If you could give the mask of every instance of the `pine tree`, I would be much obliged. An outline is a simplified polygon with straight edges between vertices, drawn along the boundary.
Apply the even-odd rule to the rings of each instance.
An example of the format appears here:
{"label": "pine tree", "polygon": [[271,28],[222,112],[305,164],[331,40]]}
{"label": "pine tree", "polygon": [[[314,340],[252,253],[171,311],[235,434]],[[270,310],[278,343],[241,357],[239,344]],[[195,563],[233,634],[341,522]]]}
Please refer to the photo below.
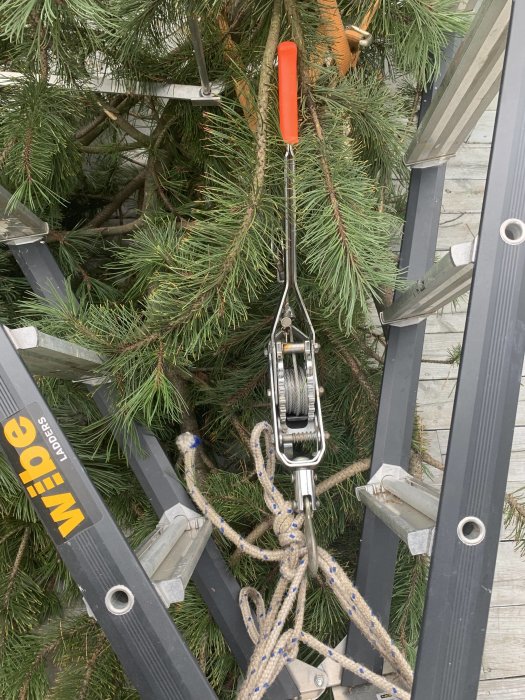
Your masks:
{"label": "pine tree", "polygon": [[[298,43],[300,60],[300,142],[296,150],[299,280],[321,344],[319,363],[325,425],[331,436],[319,481],[355,463],[354,474],[322,497],[315,523],[320,544],[332,551],[351,576],[356,564],[362,513],[353,488],[366,480],[381,373],[382,339],[371,329],[369,303],[380,304],[398,283],[395,248],[401,229],[407,173],[402,158],[414,121],[419,95],[439,69],[439,56],[451,33],[464,31],[466,21],[453,0],[302,0],[105,0],[0,0],[0,66],[24,76],[0,88],[0,183],[51,225],[48,241],[70,284],[70,298],[50,304],[31,295],[6,250],[0,253],[0,321],[13,325],[28,324],[98,351],[106,358],[102,371],[119,389],[118,407],[111,419],[102,419],[80,388],[58,380],[40,380],[40,387],[104,499],[134,546],[155,526],[156,518],[111,436],[117,426],[132,440],[135,418],[154,429],[179,469],[175,439],[182,430],[198,431],[204,442],[198,476],[210,501],[233,526],[267,546],[275,546],[246,444],[252,425],[269,417],[265,347],[281,289],[275,278],[282,245],[282,143],[278,131],[275,58],[278,41],[292,38]],[[78,591],[4,461],[0,457],[0,655],[0,696],[8,700],[136,698],[102,632],[84,613]],[[185,21],[190,12],[199,16],[210,77],[225,87],[221,107],[200,109],[185,103],[138,95],[105,95],[88,88],[88,75],[105,68],[128,81],[198,84],[198,74]],[[220,633],[191,585],[184,602],[170,611],[221,698],[234,697],[238,671]],[[392,625],[397,640],[413,658],[425,585],[426,563],[400,553]],[[311,581],[305,626],[324,641],[337,643],[345,633],[346,619],[328,590]],[[217,540],[241,584],[254,585],[267,596],[276,580],[267,566],[239,556],[219,536]],[[338,23],[359,24],[370,10],[371,48],[360,50],[350,36],[343,51]],[[280,469],[277,485],[289,494],[290,476]],[[415,455],[425,450],[414,438]]]}

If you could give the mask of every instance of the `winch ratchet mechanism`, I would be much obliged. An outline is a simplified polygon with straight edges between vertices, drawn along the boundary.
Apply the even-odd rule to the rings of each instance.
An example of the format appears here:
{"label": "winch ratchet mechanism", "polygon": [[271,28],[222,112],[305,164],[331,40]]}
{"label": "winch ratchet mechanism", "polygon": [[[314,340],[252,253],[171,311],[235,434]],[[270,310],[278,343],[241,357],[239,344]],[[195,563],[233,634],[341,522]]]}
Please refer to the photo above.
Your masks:
{"label": "winch ratchet mechanism", "polygon": [[270,371],[270,393],[277,459],[291,471],[295,490],[295,509],[305,515],[304,531],[308,550],[309,570],[315,574],[317,570],[317,552],[311,516],[317,507],[314,470],[322,459],[325,449],[325,441],[320,402],[320,389],[317,378],[315,356],[319,348],[311,321],[297,283],[295,188],[294,182],[295,168],[293,145],[298,143],[297,72],[297,48],[295,42],[282,42],[278,48],[279,105],[281,134],[287,145],[284,164],[285,204],[284,289],[272,329],[268,347]]}

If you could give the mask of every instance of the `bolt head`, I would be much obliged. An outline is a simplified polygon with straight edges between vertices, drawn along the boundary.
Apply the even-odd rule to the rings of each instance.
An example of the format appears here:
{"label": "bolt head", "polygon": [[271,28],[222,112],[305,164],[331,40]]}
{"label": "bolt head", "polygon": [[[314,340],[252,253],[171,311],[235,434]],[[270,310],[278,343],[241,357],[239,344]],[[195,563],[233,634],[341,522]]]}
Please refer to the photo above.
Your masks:
{"label": "bolt head", "polygon": [[271,389],[267,389],[267,394],[268,398],[271,398],[272,394]]}
{"label": "bolt head", "polygon": [[316,674],[314,677],[314,682],[316,686],[316,687],[320,688],[323,687],[324,683],[325,683],[324,678],[324,676],[320,674]]}

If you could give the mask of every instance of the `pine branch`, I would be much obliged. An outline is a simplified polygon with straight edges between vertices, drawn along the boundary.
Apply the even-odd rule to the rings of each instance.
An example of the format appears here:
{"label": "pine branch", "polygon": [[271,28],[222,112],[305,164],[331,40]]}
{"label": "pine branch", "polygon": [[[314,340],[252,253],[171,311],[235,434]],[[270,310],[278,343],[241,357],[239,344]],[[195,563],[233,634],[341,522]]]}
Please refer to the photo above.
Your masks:
{"label": "pine branch", "polygon": [[512,536],[515,541],[515,548],[520,552],[522,556],[525,556],[525,502],[520,500],[518,496],[523,493],[523,488],[513,493],[507,493],[505,497],[505,513],[504,517],[505,527],[512,529]]}
{"label": "pine branch", "polygon": [[144,184],[148,170],[145,168],[134,176],[113,198],[110,202],[87,223],[85,229],[95,229],[100,227],[103,223],[109,219],[116,209],[120,206],[140,187]]}
{"label": "pine branch", "polygon": [[[319,483],[316,490],[318,497],[332,488],[357,475],[366,471],[370,468],[370,459],[360,460],[346,467]],[[272,527],[274,518],[270,515],[260,522],[245,538],[248,543],[253,543],[265,534]],[[241,556],[241,550],[237,548],[231,557],[230,561],[233,566],[238,562]]]}
{"label": "pine branch", "polygon": [[[9,599],[15,583],[16,577],[28,544],[30,535],[30,527],[25,527],[23,534],[9,577],[3,603],[4,608],[9,607]],[[4,634],[6,631],[4,628]]]}
{"label": "pine branch", "polygon": [[29,694],[30,684],[35,670],[38,666],[41,663],[58,649],[63,641],[61,638],[48,644],[39,651],[32,663],[30,668],[27,673],[24,681],[20,689],[18,700],[29,700]]}
{"label": "pine branch", "polygon": [[119,110],[114,108],[111,104],[106,102],[99,98],[97,102],[100,107],[109,118],[125,133],[132,137],[134,141],[146,148],[150,146],[151,144],[150,138],[136,128],[126,119],[120,114]]}
{"label": "pine branch", "polygon": [[96,664],[101,654],[109,648],[109,644],[105,638],[103,638],[98,646],[86,662],[85,672],[84,677],[78,698],[78,700],[84,700],[88,697],[90,681],[95,669]]}
{"label": "pine branch", "polygon": [[369,382],[357,358],[348,348],[344,341],[339,341],[335,335],[329,333],[330,341],[342,359],[350,368],[352,373],[367,395],[373,406],[377,406],[378,402],[378,397],[376,389]]}

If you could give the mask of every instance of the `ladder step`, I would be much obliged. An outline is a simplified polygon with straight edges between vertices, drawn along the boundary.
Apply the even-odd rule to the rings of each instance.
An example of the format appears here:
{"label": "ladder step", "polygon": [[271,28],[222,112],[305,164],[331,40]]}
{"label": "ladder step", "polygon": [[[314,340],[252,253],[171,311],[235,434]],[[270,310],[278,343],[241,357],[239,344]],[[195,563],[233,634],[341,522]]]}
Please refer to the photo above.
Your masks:
{"label": "ladder step", "polygon": [[512,1],[508,0],[491,0],[484,3],[478,11],[470,29],[447,72],[409,148],[405,159],[407,164],[416,167],[430,167],[444,161],[454,155],[466,139],[498,91],[501,79]]}
{"label": "ladder step", "polygon": [[38,376],[45,376],[58,377],[66,379],[79,380],[89,377],[96,377],[102,362],[101,356],[95,352],[78,345],[41,332],[33,326],[14,329],[5,329],[12,343],[32,374]]}
{"label": "ladder step", "polygon": [[[207,95],[203,94],[201,85],[184,85],[171,83],[149,82],[145,81],[140,83],[121,79],[112,76],[108,73],[103,75],[99,74],[92,74],[85,82],[85,86],[93,91],[112,94],[150,95],[166,99],[174,99],[188,101],[197,106],[219,106],[221,101],[220,94],[224,88],[223,83],[211,83],[211,93]],[[23,73],[8,71],[0,71],[0,87],[18,82],[24,77]],[[65,86],[60,76],[52,74],[48,78],[48,83]]]}
{"label": "ladder step", "polygon": [[184,600],[184,592],[211,534],[212,528],[211,524],[205,517],[180,504],[178,504],[164,513],[154,531],[140,546],[135,553],[167,608],[173,603]]}
{"label": "ladder step", "polygon": [[[211,535],[212,525],[205,517],[178,503],[163,514],[156,528],[134,552],[165,606],[169,608],[171,604],[183,601],[186,587]],[[84,599],[85,608],[90,617],[96,617],[86,600]]]}
{"label": "ladder step", "polygon": [[8,203],[13,195],[0,185],[0,242],[13,244],[19,242],[27,243],[37,241],[49,233],[49,225],[42,221],[31,211],[26,206],[21,203],[16,204],[13,208],[7,211]]}
{"label": "ladder step", "polygon": [[406,544],[413,555],[430,554],[431,552],[439,504],[440,487],[426,483],[413,477],[400,467],[395,465],[383,464],[367,485],[356,488],[356,497],[369,509]]}
{"label": "ladder step", "polygon": [[393,304],[384,310],[382,314],[382,322],[387,325],[404,326],[418,323],[431,314],[437,311],[455,299],[469,291],[476,255],[478,240],[477,236],[473,242],[454,245],[438,262],[433,265],[423,278],[412,283],[407,289],[396,295]]}

